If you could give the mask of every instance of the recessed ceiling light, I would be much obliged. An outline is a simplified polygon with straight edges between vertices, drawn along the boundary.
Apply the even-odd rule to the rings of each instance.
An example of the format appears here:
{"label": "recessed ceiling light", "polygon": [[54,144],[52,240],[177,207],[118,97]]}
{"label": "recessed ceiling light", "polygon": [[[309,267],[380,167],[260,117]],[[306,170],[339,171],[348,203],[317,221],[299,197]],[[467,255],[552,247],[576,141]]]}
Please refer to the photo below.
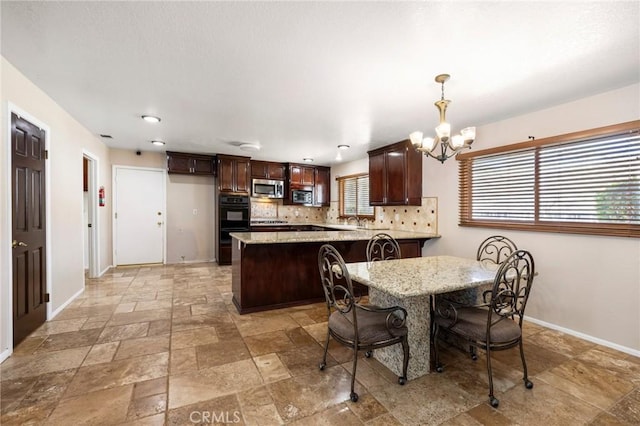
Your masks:
{"label": "recessed ceiling light", "polygon": [[161,146],[165,145],[165,142],[160,140],[154,140],[150,142],[154,145]]}
{"label": "recessed ceiling light", "polygon": [[314,161],[313,158],[303,158],[303,161],[309,163],[313,162]]}
{"label": "recessed ceiling light", "polygon": [[243,143],[239,145],[239,148],[244,151],[256,151],[260,150],[260,146],[258,144],[254,143]]}
{"label": "recessed ceiling light", "polygon": [[343,150],[351,148],[350,147],[350,145],[342,144],[341,144],[336,147],[339,149],[343,149]]}
{"label": "recessed ceiling light", "polygon": [[141,118],[148,122],[153,123],[157,123],[161,121],[161,120],[159,117],[147,115],[142,115]]}

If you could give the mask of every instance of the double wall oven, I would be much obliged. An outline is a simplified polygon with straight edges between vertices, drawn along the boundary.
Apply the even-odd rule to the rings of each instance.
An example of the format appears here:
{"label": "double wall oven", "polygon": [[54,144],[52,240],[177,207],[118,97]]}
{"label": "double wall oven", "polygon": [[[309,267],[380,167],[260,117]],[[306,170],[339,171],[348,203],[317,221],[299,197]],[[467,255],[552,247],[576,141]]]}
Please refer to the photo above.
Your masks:
{"label": "double wall oven", "polygon": [[217,262],[221,265],[227,265],[231,264],[231,247],[232,239],[229,233],[236,232],[250,232],[250,203],[249,196],[245,195],[232,195],[220,194],[218,202],[218,245]]}

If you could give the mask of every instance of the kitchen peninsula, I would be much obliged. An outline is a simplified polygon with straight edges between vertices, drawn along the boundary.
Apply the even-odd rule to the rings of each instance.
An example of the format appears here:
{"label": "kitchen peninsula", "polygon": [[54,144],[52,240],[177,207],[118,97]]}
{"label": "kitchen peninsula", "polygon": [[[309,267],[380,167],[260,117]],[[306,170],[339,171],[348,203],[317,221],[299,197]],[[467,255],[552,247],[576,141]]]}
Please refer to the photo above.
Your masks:
{"label": "kitchen peninsula", "polygon": [[240,314],[325,301],[320,281],[317,262],[317,256],[319,249],[323,244],[330,243],[340,252],[346,262],[366,261],[366,247],[368,240],[378,232],[385,232],[395,238],[400,245],[403,258],[420,257],[425,240],[440,237],[437,234],[405,231],[364,229],[340,230],[331,229],[331,225],[325,225],[326,230],[319,231],[285,232],[244,232],[232,233],[232,283],[233,301]]}

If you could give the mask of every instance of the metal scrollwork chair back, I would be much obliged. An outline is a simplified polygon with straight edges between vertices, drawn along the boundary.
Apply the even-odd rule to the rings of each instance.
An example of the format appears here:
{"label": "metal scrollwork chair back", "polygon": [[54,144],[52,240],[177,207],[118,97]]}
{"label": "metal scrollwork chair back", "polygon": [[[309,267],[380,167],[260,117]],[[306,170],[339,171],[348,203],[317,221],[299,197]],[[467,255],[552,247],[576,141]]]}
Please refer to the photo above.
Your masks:
{"label": "metal scrollwork chair back", "polygon": [[399,259],[401,258],[401,252],[400,247],[397,241],[387,233],[378,233],[369,240],[366,248],[367,260],[369,262],[382,260]]}
{"label": "metal scrollwork chair back", "polygon": [[370,351],[374,349],[398,344],[402,345],[404,354],[402,375],[398,380],[400,384],[404,384],[406,380],[409,357],[408,330],[405,324],[407,313],[403,308],[394,306],[387,308],[359,304],[354,296],[352,282],[343,259],[339,252],[331,244],[325,244],[320,249],[318,255],[318,263],[321,281],[326,299],[328,314],[328,329],[323,358],[319,365],[320,370],[325,370],[329,341],[331,337],[341,344],[353,348],[353,364],[350,399],[354,402],[358,401],[358,396],[354,388],[358,356],[358,351]]}
{"label": "metal scrollwork chair back", "polygon": [[531,389],[534,385],[528,378],[527,368],[523,349],[522,332],[523,318],[535,274],[534,260],[530,253],[524,250],[517,250],[502,262],[496,274],[490,295],[491,299],[485,304],[471,306],[458,304],[442,299],[436,307],[434,321],[434,342],[436,370],[441,373],[443,369],[440,363],[437,339],[440,333],[447,333],[461,338],[473,346],[486,350],[487,368],[489,383],[489,402],[494,408],[499,405],[498,399],[494,397],[491,362],[491,351],[503,350],[519,346],[524,375],[523,380],[527,389]]}
{"label": "metal scrollwork chair back", "polygon": [[477,261],[488,261],[496,264],[500,264],[514,252],[517,248],[516,244],[508,238],[503,236],[491,236],[483,241],[480,245],[477,252]]}

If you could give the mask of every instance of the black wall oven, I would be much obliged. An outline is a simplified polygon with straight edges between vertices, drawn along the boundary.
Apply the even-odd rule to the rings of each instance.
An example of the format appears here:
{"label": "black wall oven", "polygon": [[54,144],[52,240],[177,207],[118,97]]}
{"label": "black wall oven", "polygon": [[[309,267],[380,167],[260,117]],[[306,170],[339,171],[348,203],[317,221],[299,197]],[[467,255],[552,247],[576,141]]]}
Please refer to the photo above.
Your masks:
{"label": "black wall oven", "polygon": [[226,195],[220,194],[218,204],[218,245],[217,262],[221,265],[227,265],[231,264],[231,245],[232,239],[229,233],[236,232],[250,232],[250,207],[249,196],[239,195]]}

